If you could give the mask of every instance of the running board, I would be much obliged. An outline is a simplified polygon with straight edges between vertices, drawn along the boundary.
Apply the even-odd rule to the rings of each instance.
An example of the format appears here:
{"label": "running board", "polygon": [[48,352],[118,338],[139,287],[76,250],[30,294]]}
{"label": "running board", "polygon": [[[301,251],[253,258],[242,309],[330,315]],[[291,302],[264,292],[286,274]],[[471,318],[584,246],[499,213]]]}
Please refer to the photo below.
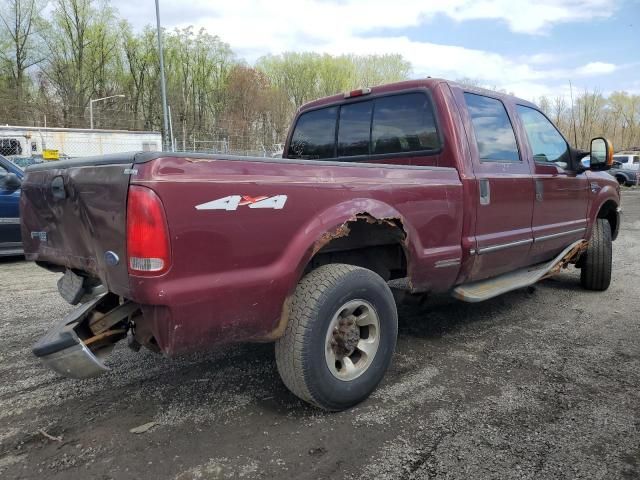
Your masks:
{"label": "running board", "polygon": [[545,278],[554,275],[573,261],[577,260],[586,248],[587,244],[586,240],[579,240],[569,246],[551,261],[511,272],[492,278],[458,286],[453,290],[452,295],[459,300],[472,303],[480,302],[514,290],[530,286]]}

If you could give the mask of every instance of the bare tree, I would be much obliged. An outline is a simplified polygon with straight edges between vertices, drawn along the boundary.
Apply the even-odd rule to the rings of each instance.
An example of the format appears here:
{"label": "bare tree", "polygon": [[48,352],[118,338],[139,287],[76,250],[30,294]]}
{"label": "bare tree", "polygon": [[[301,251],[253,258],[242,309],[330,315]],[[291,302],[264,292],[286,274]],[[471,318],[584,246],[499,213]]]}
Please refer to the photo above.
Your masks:
{"label": "bare tree", "polygon": [[37,36],[38,24],[41,19],[40,15],[45,5],[44,0],[5,0],[0,9],[0,20],[2,24],[2,36],[7,40],[7,48],[0,53],[4,70],[9,74],[12,83],[11,87],[15,96],[15,109],[14,113],[17,124],[23,120],[23,111],[21,107],[23,103],[27,71],[31,67],[38,64],[44,59],[43,52],[39,48]]}

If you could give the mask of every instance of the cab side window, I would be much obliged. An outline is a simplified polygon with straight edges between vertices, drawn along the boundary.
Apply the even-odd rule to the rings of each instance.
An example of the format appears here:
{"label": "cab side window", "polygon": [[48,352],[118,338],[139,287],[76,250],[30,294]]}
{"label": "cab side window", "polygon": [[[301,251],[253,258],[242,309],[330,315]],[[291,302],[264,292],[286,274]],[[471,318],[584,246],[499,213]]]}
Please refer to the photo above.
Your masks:
{"label": "cab side window", "polygon": [[390,154],[408,152],[416,152],[428,150],[435,150],[440,148],[440,142],[437,130],[433,108],[428,97],[420,93],[406,94],[380,98],[376,100],[372,129],[372,154]]}
{"label": "cab side window", "polygon": [[552,123],[539,111],[529,107],[518,105],[517,111],[521,119],[529,141],[533,156],[535,162],[541,163],[568,162],[570,153],[568,144]]}
{"label": "cab side window", "polygon": [[503,103],[499,100],[472,93],[464,93],[465,101],[471,118],[481,162],[517,162],[521,161],[513,128]]}

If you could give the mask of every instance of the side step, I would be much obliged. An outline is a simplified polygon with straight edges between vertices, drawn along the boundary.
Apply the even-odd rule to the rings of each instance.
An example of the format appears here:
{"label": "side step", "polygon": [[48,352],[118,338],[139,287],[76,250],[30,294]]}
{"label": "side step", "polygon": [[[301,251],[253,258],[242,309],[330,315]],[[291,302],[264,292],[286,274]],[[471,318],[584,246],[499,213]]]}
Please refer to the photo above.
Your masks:
{"label": "side step", "polygon": [[492,278],[458,286],[453,290],[452,295],[456,298],[463,301],[473,303],[484,301],[510,291],[530,286],[545,278],[557,273],[573,261],[577,260],[586,248],[587,244],[586,240],[579,240],[569,246],[551,261],[511,272]]}

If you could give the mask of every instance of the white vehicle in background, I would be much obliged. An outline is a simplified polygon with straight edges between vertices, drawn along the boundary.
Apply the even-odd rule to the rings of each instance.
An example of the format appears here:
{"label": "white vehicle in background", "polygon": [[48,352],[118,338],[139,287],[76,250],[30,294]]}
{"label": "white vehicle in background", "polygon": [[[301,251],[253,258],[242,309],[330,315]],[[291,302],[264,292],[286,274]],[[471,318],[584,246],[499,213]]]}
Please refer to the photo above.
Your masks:
{"label": "white vehicle in background", "polygon": [[640,170],[640,151],[630,152],[621,152],[614,154],[614,161],[620,163],[622,169],[629,170]]}
{"label": "white vehicle in background", "polygon": [[45,160],[52,159],[74,157],[81,157],[138,151],[162,151],[162,141],[160,132],[117,130],[34,127],[14,126],[0,126],[0,154],[9,158],[14,157],[39,157]]}

